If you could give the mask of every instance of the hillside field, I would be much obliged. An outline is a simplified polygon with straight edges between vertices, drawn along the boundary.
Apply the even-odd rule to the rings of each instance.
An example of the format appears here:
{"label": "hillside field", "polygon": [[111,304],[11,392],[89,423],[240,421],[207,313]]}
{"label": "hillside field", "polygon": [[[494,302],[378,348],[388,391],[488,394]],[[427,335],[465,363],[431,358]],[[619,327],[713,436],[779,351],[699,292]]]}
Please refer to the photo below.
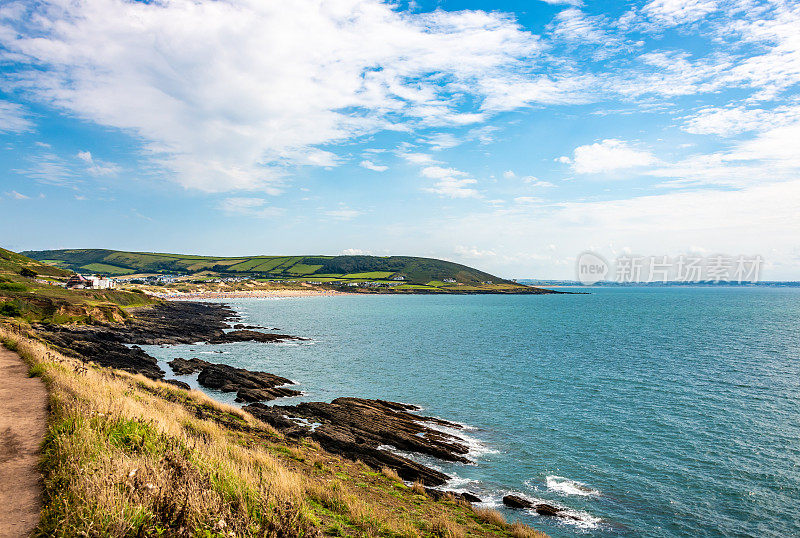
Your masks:
{"label": "hillside field", "polygon": [[83,273],[94,273],[120,277],[132,274],[168,274],[182,276],[193,276],[198,279],[210,279],[224,277],[241,277],[262,280],[289,280],[335,284],[370,281],[396,284],[398,290],[447,291],[479,291],[497,288],[497,291],[512,291],[526,287],[461,264],[430,258],[399,256],[261,256],[219,257],[178,254],[118,251],[99,249],[66,249],[23,252],[26,256],[57,267]]}

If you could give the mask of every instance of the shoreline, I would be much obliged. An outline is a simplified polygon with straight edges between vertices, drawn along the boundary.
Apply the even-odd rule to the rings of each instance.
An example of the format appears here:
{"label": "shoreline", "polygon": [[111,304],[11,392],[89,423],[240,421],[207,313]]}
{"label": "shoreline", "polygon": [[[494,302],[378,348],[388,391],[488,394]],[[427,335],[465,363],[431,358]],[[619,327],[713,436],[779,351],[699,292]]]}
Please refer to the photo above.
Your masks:
{"label": "shoreline", "polygon": [[324,296],[337,296],[366,295],[362,293],[343,292],[334,290],[321,290],[280,289],[276,290],[263,290],[231,291],[227,292],[217,291],[183,293],[179,292],[173,293],[153,293],[148,295],[161,299],[173,301],[184,301],[182,300],[194,301],[208,299],[254,298],[286,298],[301,297]]}

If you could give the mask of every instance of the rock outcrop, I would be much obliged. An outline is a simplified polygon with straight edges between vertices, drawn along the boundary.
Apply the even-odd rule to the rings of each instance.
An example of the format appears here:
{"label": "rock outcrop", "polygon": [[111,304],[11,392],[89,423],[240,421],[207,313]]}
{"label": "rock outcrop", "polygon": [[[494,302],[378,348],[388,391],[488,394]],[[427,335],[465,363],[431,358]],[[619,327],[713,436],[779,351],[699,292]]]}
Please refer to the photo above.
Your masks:
{"label": "rock outcrop", "polygon": [[530,509],[543,516],[557,517],[580,521],[579,517],[569,513],[565,510],[546,503],[535,503],[529,500],[519,496],[511,494],[503,497],[503,504],[510,508],[521,509]]}
{"label": "rock outcrop", "polygon": [[283,387],[283,385],[294,384],[291,380],[270,373],[258,371],[251,371],[222,364],[216,364],[195,358],[187,360],[179,357],[168,362],[173,371],[180,376],[198,372],[198,381],[202,386],[224,392],[237,392],[236,402],[253,402],[273,400],[280,397],[296,396],[302,393],[299,391]]}
{"label": "rock outcrop", "polygon": [[291,406],[268,406],[258,403],[245,406],[245,410],[290,436],[312,438],[328,451],[354,459],[359,459],[377,470],[386,467],[396,470],[401,478],[408,481],[418,481],[428,486],[440,486],[449,478],[444,474],[395,453],[390,448],[430,456],[448,461],[468,463],[466,442],[455,435],[443,432],[436,428],[445,427],[456,430],[462,429],[460,425],[432,417],[423,417],[409,412],[419,410],[414,406],[393,402],[355,398],[338,398],[329,403],[310,402]]}
{"label": "rock outcrop", "polygon": [[99,326],[80,326],[40,325],[36,327],[41,337],[65,353],[104,366],[141,374],[154,379],[162,379],[165,373],[158,365],[156,359],[145,353],[138,345],[166,345],[205,342],[216,344],[249,341],[268,343],[304,339],[290,335],[267,333],[246,329],[231,330],[228,321],[237,316],[227,305],[216,303],[168,302],[130,310],[135,315],[123,324]]}

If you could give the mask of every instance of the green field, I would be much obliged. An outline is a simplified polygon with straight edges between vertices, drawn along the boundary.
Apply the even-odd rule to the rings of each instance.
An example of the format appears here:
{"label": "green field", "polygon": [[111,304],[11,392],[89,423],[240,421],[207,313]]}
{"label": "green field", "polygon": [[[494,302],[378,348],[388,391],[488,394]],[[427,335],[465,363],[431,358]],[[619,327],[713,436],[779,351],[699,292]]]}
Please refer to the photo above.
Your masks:
{"label": "green field", "polygon": [[84,272],[97,273],[114,276],[130,274],[134,272],[132,269],[124,268],[112,265],[101,263],[93,263],[80,267]]}
{"label": "green field", "polygon": [[[319,281],[335,280],[392,282],[391,277],[397,274],[402,275],[405,279],[402,289],[420,289],[440,290],[447,287],[441,282],[446,278],[452,278],[462,285],[480,286],[483,281],[490,280],[498,284],[516,286],[512,283],[482,271],[463,265],[438,259],[402,256],[254,256],[220,257],[162,253],[117,251],[101,249],[65,249],[65,250],[31,251],[23,253],[31,258],[56,266],[78,272],[87,272],[117,276],[135,273],[159,274],[195,275],[206,277],[244,276],[249,278],[270,279],[297,279]],[[408,286],[424,286],[415,288]],[[436,282],[431,286],[425,285]]]}

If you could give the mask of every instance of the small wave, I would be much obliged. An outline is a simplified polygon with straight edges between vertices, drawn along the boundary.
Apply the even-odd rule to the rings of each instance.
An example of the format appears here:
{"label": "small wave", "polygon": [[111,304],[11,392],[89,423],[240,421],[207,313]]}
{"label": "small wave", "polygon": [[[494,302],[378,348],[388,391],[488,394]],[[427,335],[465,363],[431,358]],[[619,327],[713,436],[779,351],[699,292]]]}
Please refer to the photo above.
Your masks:
{"label": "small wave", "polygon": [[546,477],[546,484],[548,489],[567,495],[590,496],[596,496],[601,495],[599,491],[588,486],[581,482],[572,480],[567,478],[554,475],[550,475]]}
{"label": "small wave", "polygon": [[[579,528],[585,530],[591,530],[599,528],[604,523],[602,519],[585,511],[574,509],[554,501],[541,498],[517,492],[513,493],[536,504],[544,503],[555,507],[561,510],[562,517],[558,517],[544,516],[539,514],[533,509],[525,509],[525,512],[535,517],[545,517],[557,522]],[[502,499],[497,504],[502,505]]]}
{"label": "small wave", "polygon": [[[474,437],[465,434],[463,430],[429,422],[420,421],[421,424],[431,429],[451,436],[462,441],[466,446],[468,450],[467,457],[472,460],[477,459],[487,454],[495,454],[500,452],[488,446],[480,440]],[[471,430],[475,428],[459,424],[466,430]]]}

